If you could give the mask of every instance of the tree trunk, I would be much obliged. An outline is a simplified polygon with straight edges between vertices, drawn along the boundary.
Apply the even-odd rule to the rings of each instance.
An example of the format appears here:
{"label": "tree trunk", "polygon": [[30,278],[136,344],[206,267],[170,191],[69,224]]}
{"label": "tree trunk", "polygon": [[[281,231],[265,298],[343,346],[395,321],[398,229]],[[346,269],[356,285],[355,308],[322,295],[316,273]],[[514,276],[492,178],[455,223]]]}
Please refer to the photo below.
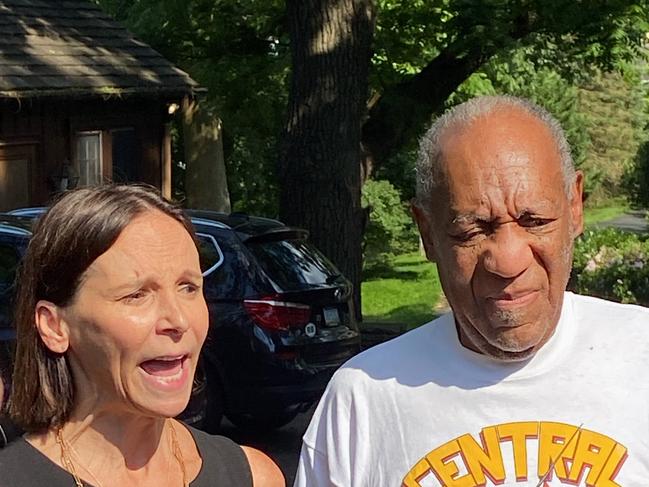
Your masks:
{"label": "tree trunk", "polygon": [[337,265],[354,286],[354,300],[356,317],[361,319],[360,286],[362,262],[361,244],[364,215],[360,205],[361,126],[366,107],[367,81],[374,21],[374,6],[372,0],[287,0],[287,11],[290,30],[293,67],[286,126],[281,138],[279,162],[280,191],[280,217],[288,224],[309,229],[312,242]]}
{"label": "tree trunk", "polygon": [[184,120],[183,132],[186,162],[185,184],[186,200],[187,207],[192,208],[209,209],[229,213],[231,208],[224,159],[221,120],[202,109],[196,101],[186,103],[183,110]]}

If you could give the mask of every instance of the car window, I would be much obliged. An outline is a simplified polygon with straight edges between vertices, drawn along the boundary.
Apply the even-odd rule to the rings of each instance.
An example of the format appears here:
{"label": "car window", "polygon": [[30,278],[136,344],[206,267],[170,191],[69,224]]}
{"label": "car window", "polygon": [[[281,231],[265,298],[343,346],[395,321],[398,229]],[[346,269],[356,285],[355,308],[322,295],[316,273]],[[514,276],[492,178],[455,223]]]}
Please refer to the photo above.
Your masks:
{"label": "car window", "polygon": [[203,274],[205,278],[204,282],[205,296],[208,301],[235,299],[242,298],[252,277],[247,261],[236,241],[231,239],[225,239],[207,234],[198,232],[197,236],[199,241],[199,252]]}
{"label": "car window", "polygon": [[201,268],[204,277],[208,276],[221,266],[224,261],[224,256],[218,243],[212,235],[201,233],[197,233],[199,244],[198,248]]}
{"label": "car window", "polygon": [[0,241],[0,332],[5,328],[9,327],[11,323],[11,312],[13,293],[13,288],[16,272],[20,259],[20,254],[15,246],[9,243]]}
{"label": "car window", "polygon": [[311,244],[305,240],[278,240],[249,243],[248,246],[270,278],[284,291],[301,290],[309,287],[326,285],[335,282],[340,276],[340,271],[321,253]]}
{"label": "car window", "polygon": [[20,260],[20,255],[16,247],[8,243],[0,242],[0,296],[6,295],[12,287],[14,280],[17,267]]}

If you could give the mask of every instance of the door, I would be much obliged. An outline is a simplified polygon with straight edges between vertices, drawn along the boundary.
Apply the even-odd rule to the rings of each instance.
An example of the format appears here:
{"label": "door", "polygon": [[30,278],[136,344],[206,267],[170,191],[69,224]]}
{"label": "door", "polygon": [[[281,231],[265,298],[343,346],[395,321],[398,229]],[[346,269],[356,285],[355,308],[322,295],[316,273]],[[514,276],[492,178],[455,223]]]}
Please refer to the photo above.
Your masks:
{"label": "door", "polygon": [[36,146],[33,144],[25,145],[0,145],[0,211],[5,211],[21,207],[29,206],[31,202],[31,193],[32,171],[34,163],[36,151]]}

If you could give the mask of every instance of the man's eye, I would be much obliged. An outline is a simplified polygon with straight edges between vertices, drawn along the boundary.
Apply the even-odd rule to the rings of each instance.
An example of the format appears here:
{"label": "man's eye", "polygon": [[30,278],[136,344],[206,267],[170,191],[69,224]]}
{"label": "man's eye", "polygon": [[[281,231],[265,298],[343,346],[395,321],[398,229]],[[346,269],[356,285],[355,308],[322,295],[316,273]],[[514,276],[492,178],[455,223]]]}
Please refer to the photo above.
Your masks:
{"label": "man's eye", "polygon": [[529,216],[522,216],[519,220],[519,224],[524,227],[532,228],[545,226],[555,220],[552,219],[544,218]]}
{"label": "man's eye", "polygon": [[452,237],[456,241],[461,243],[474,241],[485,235],[485,230],[478,228],[473,229],[469,230],[459,233],[453,234]]}

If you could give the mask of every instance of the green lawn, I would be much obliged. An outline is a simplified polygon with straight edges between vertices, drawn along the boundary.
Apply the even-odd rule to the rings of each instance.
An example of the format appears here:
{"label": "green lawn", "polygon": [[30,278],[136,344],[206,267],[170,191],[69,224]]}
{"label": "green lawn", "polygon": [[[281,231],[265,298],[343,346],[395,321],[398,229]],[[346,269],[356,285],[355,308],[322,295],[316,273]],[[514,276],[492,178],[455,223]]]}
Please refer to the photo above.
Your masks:
{"label": "green lawn", "polygon": [[621,215],[630,209],[629,205],[623,200],[617,200],[606,206],[594,208],[585,208],[584,213],[584,221],[585,225],[592,225],[599,222],[609,220]]}
{"label": "green lawn", "polygon": [[376,272],[366,275],[362,287],[362,309],[365,322],[389,322],[402,324],[412,328],[431,320],[436,314],[436,307],[441,295],[441,288],[438,277],[436,266],[417,253],[411,253],[396,257],[390,268],[380,272]]}

